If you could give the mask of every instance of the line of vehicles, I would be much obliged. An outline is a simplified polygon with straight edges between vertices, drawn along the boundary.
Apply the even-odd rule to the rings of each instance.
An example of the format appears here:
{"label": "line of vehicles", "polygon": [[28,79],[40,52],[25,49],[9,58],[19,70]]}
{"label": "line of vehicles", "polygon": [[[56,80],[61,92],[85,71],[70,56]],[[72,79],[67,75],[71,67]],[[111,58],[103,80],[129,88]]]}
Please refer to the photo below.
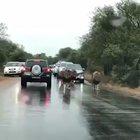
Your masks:
{"label": "line of vehicles", "polygon": [[82,65],[78,64],[75,64],[71,62],[61,61],[60,61],[55,64],[53,69],[52,70],[54,76],[58,78],[61,78],[61,72],[67,69],[73,71],[75,71],[77,75],[75,80],[81,83],[84,83],[84,71],[85,69],[80,66]]}
{"label": "line of vehicles", "polygon": [[65,70],[67,69],[68,70],[75,71],[76,73],[76,79],[74,80],[81,82],[79,83],[84,83],[84,70],[81,66],[80,64],[75,64],[71,62],[60,61],[50,67],[47,62],[46,60],[40,59],[30,59],[25,62],[8,62],[4,67],[4,76],[13,75],[19,75],[21,78],[21,86],[26,89],[28,81],[29,82],[43,82],[47,83],[47,87],[50,88],[51,88],[51,79],[52,73],[55,77],[60,78],[62,78],[61,77],[60,73]]}
{"label": "line of vehicles", "polygon": [[15,75],[19,75],[21,78],[21,87],[25,88],[27,87],[27,83],[30,82],[43,82],[47,83],[47,87],[50,88],[51,86],[51,77],[52,73],[51,69],[48,65],[47,61],[42,59],[30,59],[25,62],[8,62],[4,67],[4,76]]}

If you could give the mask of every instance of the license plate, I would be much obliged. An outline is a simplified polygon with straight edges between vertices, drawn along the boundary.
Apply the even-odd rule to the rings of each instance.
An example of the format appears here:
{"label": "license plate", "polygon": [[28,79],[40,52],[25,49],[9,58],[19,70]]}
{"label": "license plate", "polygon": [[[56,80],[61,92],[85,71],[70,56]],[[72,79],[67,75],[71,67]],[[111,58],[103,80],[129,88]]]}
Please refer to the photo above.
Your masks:
{"label": "license plate", "polygon": [[9,73],[16,73],[16,71],[9,71]]}
{"label": "license plate", "polygon": [[40,77],[31,77],[34,79],[40,79]]}

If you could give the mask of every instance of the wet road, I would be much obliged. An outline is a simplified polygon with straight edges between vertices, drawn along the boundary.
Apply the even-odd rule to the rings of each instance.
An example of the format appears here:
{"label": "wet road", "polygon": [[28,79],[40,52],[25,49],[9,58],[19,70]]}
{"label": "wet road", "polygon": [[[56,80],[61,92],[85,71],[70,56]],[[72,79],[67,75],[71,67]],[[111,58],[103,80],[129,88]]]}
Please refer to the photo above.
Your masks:
{"label": "wet road", "polygon": [[45,84],[36,83],[28,84],[27,89],[21,89],[20,84],[20,78],[9,78],[11,79],[0,82],[0,140],[65,140],[98,140],[102,139],[104,140],[108,139],[119,140],[121,139],[126,140],[140,139],[140,101],[129,97],[125,97],[120,95],[102,91],[98,93],[93,92],[91,87],[86,85],[81,84],[76,84],[74,88],[71,91],[71,98],[63,98],[62,90],[59,86],[59,82],[54,78],[52,78],[52,86],[51,90],[46,89]]}

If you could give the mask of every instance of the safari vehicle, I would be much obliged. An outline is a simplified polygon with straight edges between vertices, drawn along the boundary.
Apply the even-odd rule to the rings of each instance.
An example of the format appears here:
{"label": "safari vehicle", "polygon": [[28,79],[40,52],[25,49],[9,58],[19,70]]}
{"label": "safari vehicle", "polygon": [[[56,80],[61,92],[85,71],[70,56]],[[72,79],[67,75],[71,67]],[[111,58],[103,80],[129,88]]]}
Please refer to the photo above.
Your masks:
{"label": "safari vehicle", "polygon": [[26,61],[25,66],[25,70],[21,77],[21,86],[25,88],[27,87],[27,82],[43,82],[47,83],[47,87],[50,88],[51,88],[51,70],[48,65],[46,60],[40,59],[30,59]]}

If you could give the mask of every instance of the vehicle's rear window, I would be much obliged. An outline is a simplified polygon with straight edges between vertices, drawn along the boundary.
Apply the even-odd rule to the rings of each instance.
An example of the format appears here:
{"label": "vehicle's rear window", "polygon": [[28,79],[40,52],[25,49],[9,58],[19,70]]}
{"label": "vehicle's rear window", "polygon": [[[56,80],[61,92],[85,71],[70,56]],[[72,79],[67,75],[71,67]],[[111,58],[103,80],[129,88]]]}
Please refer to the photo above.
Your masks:
{"label": "vehicle's rear window", "polygon": [[12,66],[10,67],[19,66],[20,66],[20,63],[16,62],[9,62],[5,65],[8,67]]}
{"label": "vehicle's rear window", "polygon": [[35,65],[40,65],[38,66],[44,67],[48,66],[46,61],[27,61],[26,64],[27,67],[31,67]]}
{"label": "vehicle's rear window", "polygon": [[77,64],[74,64],[74,68],[77,70],[82,70],[82,69],[81,65]]}

